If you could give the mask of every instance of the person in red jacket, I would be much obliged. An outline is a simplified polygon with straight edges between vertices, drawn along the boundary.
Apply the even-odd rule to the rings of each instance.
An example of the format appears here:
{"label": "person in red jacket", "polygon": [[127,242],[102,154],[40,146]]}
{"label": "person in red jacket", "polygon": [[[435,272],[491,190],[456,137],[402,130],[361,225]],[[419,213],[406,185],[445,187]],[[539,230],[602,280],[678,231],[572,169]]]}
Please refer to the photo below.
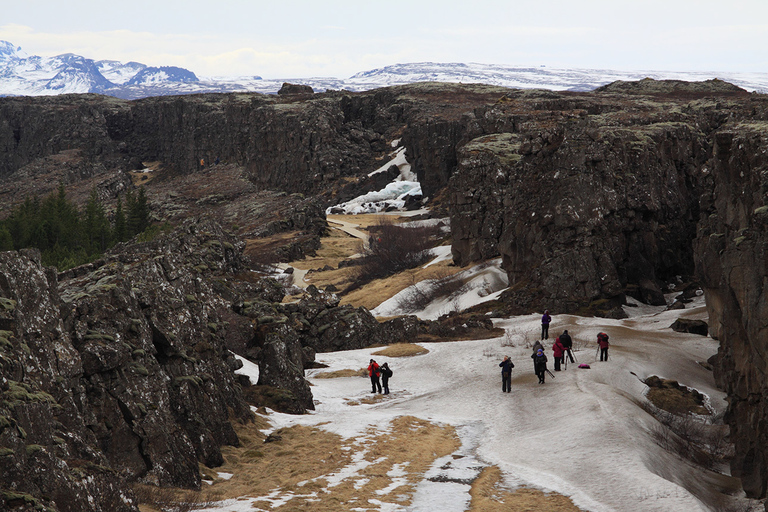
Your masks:
{"label": "person in red jacket", "polygon": [[378,387],[378,393],[382,393],[382,387],[380,381],[380,368],[374,359],[370,359],[370,363],[368,367],[369,375],[371,380],[372,388],[372,393],[376,393]]}
{"label": "person in red jacket", "polygon": [[553,351],[554,361],[555,367],[555,371],[561,371],[561,365],[564,361],[565,348],[558,337],[552,347]]}
{"label": "person in red jacket", "polygon": [[605,333],[602,332],[597,335],[597,342],[599,346],[600,354],[600,361],[608,361],[608,350],[610,345],[608,339],[609,341],[609,336]]}

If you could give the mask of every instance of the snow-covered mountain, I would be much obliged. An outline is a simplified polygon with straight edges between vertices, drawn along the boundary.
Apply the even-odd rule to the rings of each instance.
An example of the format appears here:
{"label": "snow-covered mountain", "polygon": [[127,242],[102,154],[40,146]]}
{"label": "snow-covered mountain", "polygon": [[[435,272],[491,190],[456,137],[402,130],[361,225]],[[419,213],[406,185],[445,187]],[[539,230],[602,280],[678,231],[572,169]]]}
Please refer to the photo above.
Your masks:
{"label": "snow-covered mountain", "polygon": [[[6,41],[0,41],[0,96],[25,95],[34,96],[73,93],[96,93],[116,95],[126,85],[153,86],[171,84],[175,82],[193,82],[198,79],[190,70],[174,67],[152,68],[137,62],[124,63],[111,60],[95,61],[85,57],[69,53],[51,57],[29,56],[18,47]],[[148,96],[153,94],[140,94],[137,96]]]}
{"label": "snow-covered mountain", "polygon": [[284,82],[310,85],[316,92],[339,90],[361,91],[381,87],[424,81],[434,81],[458,83],[482,83],[514,88],[541,88],[553,90],[587,91],[618,80],[632,81],[645,78],[696,81],[718,78],[739,86],[749,91],[768,93],[768,73],[641,71],[629,71],[582,69],[563,69],[472,63],[436,63],[430,62],[397,64],[358,73],[348,78],[323,77],[263,79],[259,76],[226,77],[216,76],[198,78],[192,71],[176,67],[151,67],[135,62],[124,63],[112,60],[97,61],[71,54],[65,54],[54,57],[29,56],[17,47],[6,41],[0,41],[0,96],[19,95],[51,95],[67,93],[99,93],[129,99],[151,96],[217,92],[256,92],[275,95]]}

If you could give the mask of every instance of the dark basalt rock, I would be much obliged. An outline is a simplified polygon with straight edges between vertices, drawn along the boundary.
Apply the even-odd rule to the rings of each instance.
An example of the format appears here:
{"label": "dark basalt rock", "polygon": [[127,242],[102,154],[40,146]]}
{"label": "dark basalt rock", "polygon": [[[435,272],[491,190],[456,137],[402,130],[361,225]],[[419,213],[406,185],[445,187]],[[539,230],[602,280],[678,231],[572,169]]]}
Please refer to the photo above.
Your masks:
{"label": "dark basalt rock", "polygon": [[679,318],[669,327],[677,332],[683,332],[697,334],[704,336],[708,336],[708,324],[704,321]]}

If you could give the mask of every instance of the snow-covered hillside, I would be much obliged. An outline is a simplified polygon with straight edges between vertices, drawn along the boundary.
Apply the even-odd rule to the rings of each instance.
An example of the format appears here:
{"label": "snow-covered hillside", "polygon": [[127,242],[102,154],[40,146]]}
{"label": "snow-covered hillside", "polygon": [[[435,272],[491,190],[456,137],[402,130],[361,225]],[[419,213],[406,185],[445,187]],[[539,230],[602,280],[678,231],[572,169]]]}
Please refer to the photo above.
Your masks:
{"label": "snow-covered hillside", "polygon": [[631,81],[645,78],[699,81],[718,78],[739,86],[749,91],[768,92],[768,73],[702,72],[683,72],[647,70],[629,71],[582,69],[559,69],[555,68],[474,63],[439,63],[429,62],[397,64],[358,73],[348,78],[326,77],[292,77],[264,79],[257,75],[237,77],[215,76],[199,77],[184,68],[164,67],[147,69],[146,65],[134,62],[123,63],[112,60],[94,61],[85,57],[69,54],[52,57],[27,56],[21,49],[6,41],[0,41],[0,96],[15,95],[49,95],[74,92],[83,93],[90,92],[106,94],[128,99],[150,96],[216,92],[237,92],[241,91],[275,94],[285,82],[309,85],[317,92],[329,90],[342,90],[359,91],[423,81],[434,81],[458,83],[481,83],[513,88],[541,88],[553,90],[587,91],[617,80]]}

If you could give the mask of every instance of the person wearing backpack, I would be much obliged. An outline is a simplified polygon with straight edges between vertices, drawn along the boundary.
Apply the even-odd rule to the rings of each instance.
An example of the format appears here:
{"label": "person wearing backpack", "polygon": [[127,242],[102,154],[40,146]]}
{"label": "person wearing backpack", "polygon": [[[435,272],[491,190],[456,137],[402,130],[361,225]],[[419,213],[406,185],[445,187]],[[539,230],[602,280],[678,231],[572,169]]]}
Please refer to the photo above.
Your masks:
{"label": "person wearing backpack", "polygon": [[502,378],[502,392],[511,392],[511,371],[514,365],[509,356],[504,356],[503,361],[498,365],[502,368],[501,372]]}
{"label": "person wearing backpack", "polygon": [[378,387],[378,393],[382,393],[382,387],[380,381],[380,368],[374,359],[370,359],[370,363],[368,367],[369,375],[371,380],[372,388],[372,393],[376,393]]}
{"label": "person wearing backpack", "polygon": [[382,364],[380,369],[381,373],[382,382],[383,390],[383,394],[390,394],[388,384],[389,379],[393,373],[386,362]]}
{"label": "person wearing backpack", "polygon": [[542,328],[541,340],[548,339],[548,332],[549,326],[551,322],[551,317],[548,310],[545,310],[541,320]]}
{"label": "person wearing backpack", "polygon": [[565,348],[562,343],[560,337],[558,337],[552,347],[553,351],[554,361],[555,367],[555,371],[561,371],[561,365],[564,361]]}
{"label": "person wearing backpack", "polygon": [[606,333],[600,332],[597,336],[597,342],[599,346],[600,354],[600,361],[608,361],[608,350],[610,345],[609,342],[609,337]]}
{"label": "person wearing backpack", "polygon": [[539,384],[545,384],[545,379],[547,358],[542,349],[538,349],[536,353],[531,356],[533,360],[534,364],[534,368],[535,372],[539,379]]}

